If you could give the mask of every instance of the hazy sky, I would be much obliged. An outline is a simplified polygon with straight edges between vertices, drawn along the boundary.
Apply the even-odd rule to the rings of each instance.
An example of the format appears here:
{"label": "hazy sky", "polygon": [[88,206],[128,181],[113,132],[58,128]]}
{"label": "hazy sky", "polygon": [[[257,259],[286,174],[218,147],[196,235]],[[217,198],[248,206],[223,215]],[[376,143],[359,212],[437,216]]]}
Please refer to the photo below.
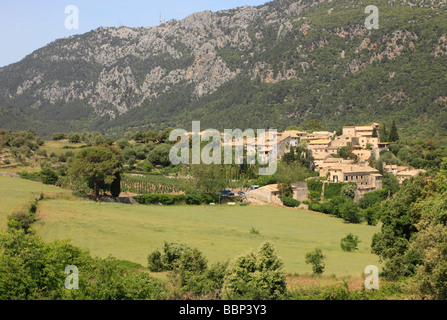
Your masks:
{"label": "hazy sky", "polygon": [[[215,11],[248,5],[255,6],[268,2],[269,0],[164,0],[159,1],[145,0],[24,0],[1,0],[0,7],[0,67],[19,61],[27,55],[53,41],[59,38],[84,33],[102,26],[117,27],[121,25],[132,27],[148,27],[158,25],[160,13],[165,20],[175,19],[180,20],[192,13],[207,10]],[[79,11],[79,29],[75,30],[66,29],[65,22],[70,13],[65,13],[66,6],[75,5]]]}

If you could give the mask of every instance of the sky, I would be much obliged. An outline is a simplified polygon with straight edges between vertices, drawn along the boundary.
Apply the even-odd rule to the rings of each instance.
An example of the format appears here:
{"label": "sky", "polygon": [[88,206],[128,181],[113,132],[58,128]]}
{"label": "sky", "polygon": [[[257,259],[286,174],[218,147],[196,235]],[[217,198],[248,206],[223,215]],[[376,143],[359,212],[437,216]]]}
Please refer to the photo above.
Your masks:
{"label": "sky", "polygon": [[[27,55],[57,39],[88,32],[99,27],[117,27],[121,25],[131,27],[149,27],[158,25],[161,15],[163,20],[168,21],[172,19],[180,20],[195,12],[207,10],[215,11],[234,8],[247,5],[254,6],[264,4],[270,0],[161,0],[157,1],[149,0],[22,0],[1,0],[0,7],[0,67],[19,61]],[[65,11],[68,6],[75,6],[78,10],[78,29],[69,29],[75,27],[74,10]]]}

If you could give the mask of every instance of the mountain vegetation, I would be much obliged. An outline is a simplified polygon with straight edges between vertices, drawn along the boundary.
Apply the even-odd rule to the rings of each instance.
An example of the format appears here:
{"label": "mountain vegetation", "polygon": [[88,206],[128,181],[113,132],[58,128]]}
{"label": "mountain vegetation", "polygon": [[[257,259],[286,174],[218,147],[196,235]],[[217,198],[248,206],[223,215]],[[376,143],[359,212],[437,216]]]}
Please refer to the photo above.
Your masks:
{"label": "mountain vegetation", "polygon": [[[84,34],[57,40],[29,55],[21,61],[0,69],[0,127],[16,130],[34,129],[38,134],[48,137],[54,132],[97,131],[109,135],[122,135],[129,130],[143,130],[181,127],[188,130],[192,120],[201,120],[203,126],[217,129],[230,128],[274,128],[281,130],[292,125],[302,126],[310,120],[319,119],[329,129],[334,131],[347,122],[368,123],[373,117],[377,122],[388,123],[394,121],[400,129],[401,138],[409,135],[437,139],[445,138],[447,131],[447,93],[445,88],[447,69],[447,13],[443,1],[375,1],[365,4],[350,0],[319,1],[309,0],[276,0],[257,7],[243,7],[224,11],[195,13],[180,21],[172,20],[156,27],[144,28],[100,28]],[[379,29],[368,30],[365,26],[365,7],[372,4],[379,8]]]}

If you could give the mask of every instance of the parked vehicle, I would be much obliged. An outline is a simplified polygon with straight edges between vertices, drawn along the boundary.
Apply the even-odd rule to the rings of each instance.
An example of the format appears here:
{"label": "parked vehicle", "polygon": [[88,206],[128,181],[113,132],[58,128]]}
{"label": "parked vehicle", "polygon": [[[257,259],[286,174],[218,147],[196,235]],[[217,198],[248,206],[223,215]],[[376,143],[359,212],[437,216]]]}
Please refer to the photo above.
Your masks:
{"label": "parked vehicle", "polygon": [[244,193],[241,189],[239,192],[238,190],[238,195],[241,196],[245,196],[245,191]]}
{"label": "parked vehicle", "polygon": [[234,196],[234,194],[231,189],[224,189],[220,191],[220,194],[223,196]]}

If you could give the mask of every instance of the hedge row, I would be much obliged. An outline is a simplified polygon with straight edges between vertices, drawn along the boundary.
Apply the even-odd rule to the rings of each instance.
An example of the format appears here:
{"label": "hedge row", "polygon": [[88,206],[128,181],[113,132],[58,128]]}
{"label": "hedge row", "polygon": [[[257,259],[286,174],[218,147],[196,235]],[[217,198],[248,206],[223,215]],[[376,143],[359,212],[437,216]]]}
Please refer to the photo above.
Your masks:
{"label": "hedge row", "polygon": [[297,200],[290,197],[285,197],[283,200],[283,204],[288,207],[299,207],[301,203],[301,202]]}
{"label": "hedge row", "polygon": [[308,190],[311,192],[314,191],[315,193],[319,192],[317,193],[321,194],[323,186],[323,182],[319,180],[308,180],[307,183]]}
{"label": "hedge row", "polygon": [[145,194],[147,195],[135,196],[134,198],[138,203],[147,205],[152,204],[174,205],[177,204],[198,205],[202,204],[217,203],[219,200],[220,197],[206,194],[189,194],[185,195],[181,194],[180,195],[162,194]]}
{"label": "hedge row", "polygon": [[338,183],[326,183],[324,189],[324,199],[331,199],[341,195],[341,190],[344,185],[347,183],[341,182]]}

